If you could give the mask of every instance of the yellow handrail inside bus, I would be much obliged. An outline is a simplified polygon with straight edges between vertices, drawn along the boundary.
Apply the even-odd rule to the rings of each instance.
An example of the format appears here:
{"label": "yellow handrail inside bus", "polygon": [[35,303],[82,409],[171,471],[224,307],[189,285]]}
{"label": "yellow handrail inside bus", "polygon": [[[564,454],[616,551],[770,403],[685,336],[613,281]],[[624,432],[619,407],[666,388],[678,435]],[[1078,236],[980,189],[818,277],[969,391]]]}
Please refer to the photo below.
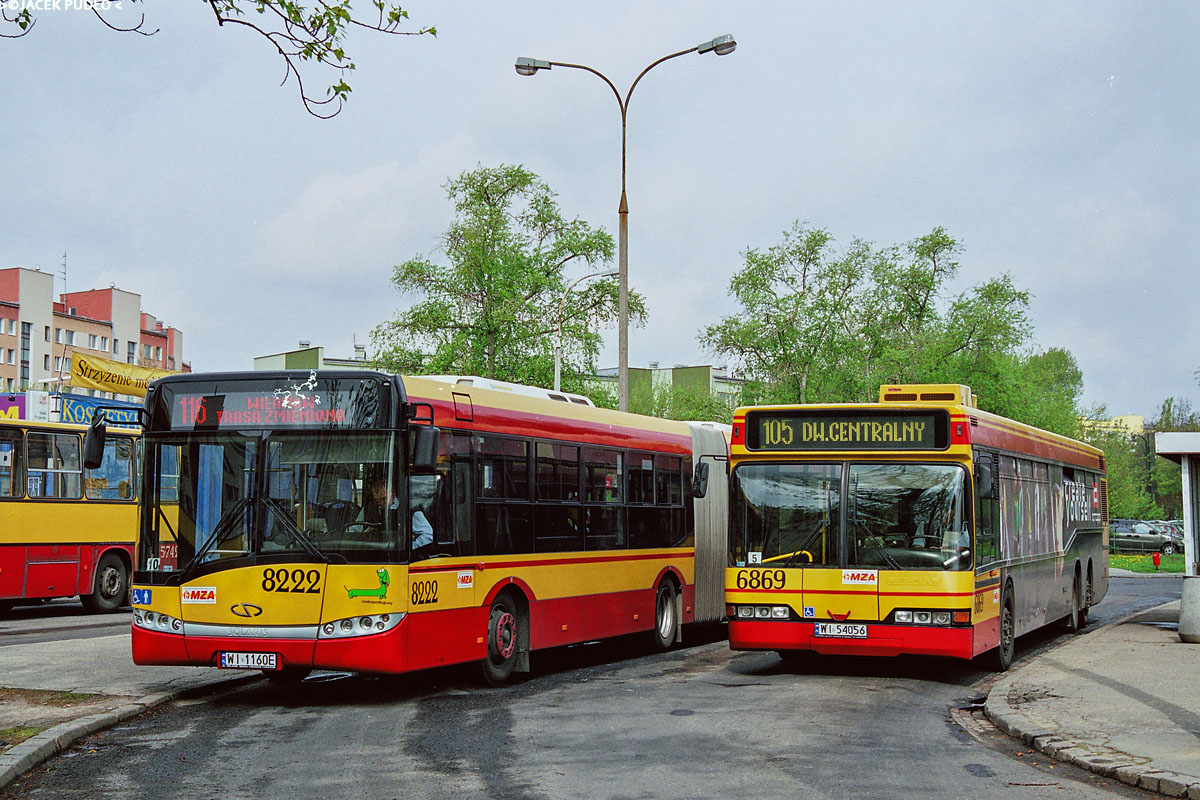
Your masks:
{"label": "yellow handrail inside bus", "polygon": [[789,553],[776,556],[762,560],[762,563],[767,563],[778,560],[790,558],[792,556],[801,554],[807,556],[810,564],[813,563],[813,558],[811,553],[806,550],[800,550]]}

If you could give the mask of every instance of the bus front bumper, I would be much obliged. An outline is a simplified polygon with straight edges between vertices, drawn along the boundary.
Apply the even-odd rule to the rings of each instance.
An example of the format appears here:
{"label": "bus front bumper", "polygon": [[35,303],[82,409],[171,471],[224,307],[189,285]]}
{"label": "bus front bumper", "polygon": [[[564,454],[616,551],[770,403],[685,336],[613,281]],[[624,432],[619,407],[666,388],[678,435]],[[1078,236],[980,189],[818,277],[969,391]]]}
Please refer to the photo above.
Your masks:
{"label": "bus front bumper", "polygon": [[956,627],[902,626],[866,622],[866,637],[814,636],[814,623],[768,620],[745,620],[731,619],[728,623],[730,648],[734,650],[807,650],[830,655],[863,655],[894,656],[902,654],[934,655],[968,659],[973,658],[973,630],[969,627]]}

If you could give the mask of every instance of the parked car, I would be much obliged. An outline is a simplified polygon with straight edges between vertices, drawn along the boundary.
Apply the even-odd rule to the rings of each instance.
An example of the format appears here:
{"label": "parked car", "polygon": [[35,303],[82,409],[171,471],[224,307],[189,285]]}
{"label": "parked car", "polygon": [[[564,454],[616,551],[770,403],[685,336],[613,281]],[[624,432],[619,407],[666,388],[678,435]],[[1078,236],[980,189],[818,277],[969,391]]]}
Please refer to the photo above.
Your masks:
{"label": "parked car", "polygon": [[1153,552],[1158,551],[1165,555],[1183,551],[1183,537],[1172,530],[1144,520],[1119,518],[1110,520],[1110,546],[1116,550]]}

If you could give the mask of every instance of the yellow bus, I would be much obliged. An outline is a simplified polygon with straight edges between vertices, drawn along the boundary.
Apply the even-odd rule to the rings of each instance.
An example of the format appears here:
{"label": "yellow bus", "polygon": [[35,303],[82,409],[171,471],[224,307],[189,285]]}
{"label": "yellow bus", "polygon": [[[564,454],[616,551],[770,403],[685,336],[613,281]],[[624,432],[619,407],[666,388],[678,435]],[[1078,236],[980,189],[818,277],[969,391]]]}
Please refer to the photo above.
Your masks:
{"label": "yellow bus", "polygon": [[93,470],[83,468],[81,452],[85,426],[6,419],[0,419],[0,613],[20,603],[78,595],[87,611],[112,612],[127,602],[137,524],[137,436],[132,432],[113,432],[106,440],[99,464]]}
{"label": "yellow bus", "polygon": [[521,387],[473,386],[471,379],[423,379],[359,371],[196,374],[169,376],[153,383],[147,396],[142,517],[133,590],[132,646],[134,662],[264,670],[272,678],[294,681],[315,668],[394,673],[475,661],[494,685],[529,667],[531,651],[643,631],[662,649],[679,640],[681,624],[722,618],[726,509],[720,496],[693,501],[689,478],[697,454],[726,455],[726,434],[711,425],[672,422],[595,408],[581,398]]}
{"label": "yellow bus", "polygon": [[1087,445],[979,410],[970,388],[959,385],[895,385],[881,387],[879,403],[753,407],[736,411],[731,441],[729,561],[725,581],[730,644],[736,650],[776,650],[786,659],[804,652],[858,655],[931,654],[969,659],[986,653],[995,669],[1008,669],[1017,636],[1062,618],[1075,630],[1086,624],[1087,609],[1102,599],[1108,587],[1106,478],[1102,452]]}

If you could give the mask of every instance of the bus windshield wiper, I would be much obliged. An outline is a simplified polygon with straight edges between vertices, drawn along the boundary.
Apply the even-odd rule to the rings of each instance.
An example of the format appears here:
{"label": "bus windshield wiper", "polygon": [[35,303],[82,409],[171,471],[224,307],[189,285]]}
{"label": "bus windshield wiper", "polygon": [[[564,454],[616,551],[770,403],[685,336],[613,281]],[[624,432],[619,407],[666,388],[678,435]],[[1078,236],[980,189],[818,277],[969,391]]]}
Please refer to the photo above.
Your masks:
{"label": "bus windshield wiper", "polygon": [[328,558],[312,540],[301,531],[292,518],[290,512],[282,502],[275,498],[267,497],[266,503],[274,513],[275,519],[284,521],[282,530],[313,558],[328,563]]}
{"label": "bus windshield wiper", "polygon": [[249,498],[241,498],[234,503],[219,519],[212,531],[209,539],[194,555],[192,559],[183,568],[180,573],[180,580],[184,579],[200,565],[208,554],[224,541],[229,534],[235,530],[234,525],[240,518],[242,513],[250,503]]}
{"label": "bus windshield wiper", "polygon": [[854,521],[856,529],[860,530],[865,533],[869,543],[877,549],[892,569],[901,570],[902,568],[893,556],[888,552],[886,542],[877,534],[870,530],[867,526],[857,519],[857,515],[855,515]]}

